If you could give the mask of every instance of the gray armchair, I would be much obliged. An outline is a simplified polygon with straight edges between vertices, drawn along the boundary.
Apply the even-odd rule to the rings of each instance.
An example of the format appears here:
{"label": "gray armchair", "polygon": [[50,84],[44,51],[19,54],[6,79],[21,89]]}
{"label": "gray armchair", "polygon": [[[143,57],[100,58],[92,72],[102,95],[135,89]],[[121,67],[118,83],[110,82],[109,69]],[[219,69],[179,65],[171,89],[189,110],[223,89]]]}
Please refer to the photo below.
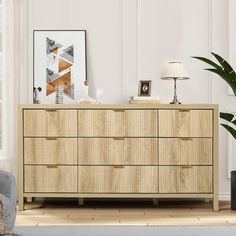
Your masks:
{"label": "gray armchair", "polygon": [[0,215],[0,224],[1,222],[0,229],[0,234],[3,234],[13,229],[15,223],[16,213],[16,183],[15,179],[13,175],[7,172],[3,171],[0,170]]}

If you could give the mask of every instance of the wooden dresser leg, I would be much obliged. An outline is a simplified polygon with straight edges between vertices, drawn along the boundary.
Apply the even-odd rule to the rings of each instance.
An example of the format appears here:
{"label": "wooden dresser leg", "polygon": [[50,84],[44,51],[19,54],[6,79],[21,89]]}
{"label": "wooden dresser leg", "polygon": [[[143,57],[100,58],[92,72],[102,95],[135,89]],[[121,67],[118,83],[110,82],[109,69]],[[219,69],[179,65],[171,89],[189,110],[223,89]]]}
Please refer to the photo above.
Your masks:
{"label": "wooden dresser leg", "polygon": [[159,202],[159,200],[155,198],[153,200],[153,204],[154,206],[158,206]]}
{"label": "wooden dresser leg", "polygon": [[84,204],[84,199],[83,198],[79,198],[78,201],[79,206],[83,206]]}
{"label": "wooden dresser leg", "polygon": [[205,203],[210,203],[211,199],[207,198],[205,199],[204,200]]}
{"label": "wooden dresser leg", "polygon": [[32,203],[33,199],[32,197],[27,197],[27,203]]}
{"label": "wooden dresser leg", "polygon": [[213,211],[219,211],[219,203],[218,198],[214,198],[213,201]]}
{"label": "wooden dresser leg", "polygon": [[24,197],[19,197],[18,202],[18,207],[19,211],[23,211],[24,209]]}

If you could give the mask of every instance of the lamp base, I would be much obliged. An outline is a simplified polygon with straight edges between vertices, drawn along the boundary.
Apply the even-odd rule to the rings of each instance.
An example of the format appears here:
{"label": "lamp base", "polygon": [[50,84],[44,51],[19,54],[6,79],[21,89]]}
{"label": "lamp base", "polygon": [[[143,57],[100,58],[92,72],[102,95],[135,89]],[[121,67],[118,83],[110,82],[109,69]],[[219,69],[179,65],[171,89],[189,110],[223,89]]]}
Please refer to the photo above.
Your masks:
{"label": "lamp base", "polygon": [[168,103],[171,104],[180,104],[182,103],[178,101],[177,98],[174,98],[172,102]]}

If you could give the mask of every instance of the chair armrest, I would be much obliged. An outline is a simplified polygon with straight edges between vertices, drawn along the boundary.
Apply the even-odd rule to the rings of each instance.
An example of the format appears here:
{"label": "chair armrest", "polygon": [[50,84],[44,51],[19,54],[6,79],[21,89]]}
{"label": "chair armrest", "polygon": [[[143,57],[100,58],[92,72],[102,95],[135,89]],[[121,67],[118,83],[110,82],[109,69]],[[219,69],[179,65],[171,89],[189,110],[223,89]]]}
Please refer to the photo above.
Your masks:
{"label": "chair armrest", "polygon": [[7,228],[7,230],[11,230],[14,226],[16,215],[16,183],[15,179],[13,175],[9,173],[4,171],[0,171],[0,193],[1,199],[0,199],[3,204],[3,208],[5,217],[5,221]]}
{"label": "chair armrest", "polygon": [[16,204],[16,184],[15,177],[11,174],[5,171],[0,170],[0,193],[6,197],[10,200],[11,204]]}

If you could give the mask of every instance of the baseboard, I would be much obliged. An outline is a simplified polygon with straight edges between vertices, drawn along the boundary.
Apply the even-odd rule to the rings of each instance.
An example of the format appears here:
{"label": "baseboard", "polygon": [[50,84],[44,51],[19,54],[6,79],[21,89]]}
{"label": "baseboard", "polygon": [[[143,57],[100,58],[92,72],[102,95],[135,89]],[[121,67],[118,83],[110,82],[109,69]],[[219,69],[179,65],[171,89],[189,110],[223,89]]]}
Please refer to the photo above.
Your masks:
{"label": "baseboard", "polygon": [[224,192],[226,193],[219,193],[219,200],[222,201],[230,201],[231,195],[230,197],[230,193]]}

